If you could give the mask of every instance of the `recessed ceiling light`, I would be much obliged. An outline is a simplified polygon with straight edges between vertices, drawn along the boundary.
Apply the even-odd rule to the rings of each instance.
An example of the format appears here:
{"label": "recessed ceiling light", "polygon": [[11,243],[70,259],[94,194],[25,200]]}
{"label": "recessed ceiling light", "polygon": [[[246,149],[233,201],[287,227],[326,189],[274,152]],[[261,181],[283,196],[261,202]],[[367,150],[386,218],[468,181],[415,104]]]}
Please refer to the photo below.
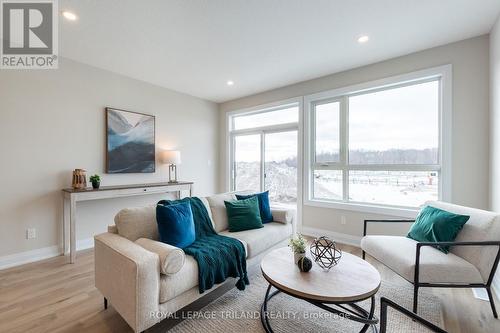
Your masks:
{"label": "recessed ceiling light", "polygon": [[234,81],[230,80],[229,80],[225,83],[229,86],[230,86],[234,85]]}
{"label": "recessed ceiling light", "polygon": [[67,20],[73,21],[77,20],[77,18],[76,14],[73,13],[68,11],[63,11],[62,14]]}
{"label": "recessed ceiling light", "polygon": [[370,36],[364,35],[362,37],[361,35],[358,39],[359,44],[360,43],[364,43],[368,42],[370,38],[368,37]]}

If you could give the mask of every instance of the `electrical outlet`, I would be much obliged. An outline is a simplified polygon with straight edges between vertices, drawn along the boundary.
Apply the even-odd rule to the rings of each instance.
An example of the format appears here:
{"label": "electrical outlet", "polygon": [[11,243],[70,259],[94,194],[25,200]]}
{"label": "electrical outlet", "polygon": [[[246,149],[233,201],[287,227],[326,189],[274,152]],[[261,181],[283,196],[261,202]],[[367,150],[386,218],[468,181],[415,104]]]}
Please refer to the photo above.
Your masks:
{"label": "electrical outlet", "polygon": [[27,228],[26,231],[26,239],[35,239],[36,237],[36,229],[34,228]]}
{"label": "electrical outlet", "polygon": [[341,225],[345,225],[346,223],[346,217],[345,216],[341,216]]}

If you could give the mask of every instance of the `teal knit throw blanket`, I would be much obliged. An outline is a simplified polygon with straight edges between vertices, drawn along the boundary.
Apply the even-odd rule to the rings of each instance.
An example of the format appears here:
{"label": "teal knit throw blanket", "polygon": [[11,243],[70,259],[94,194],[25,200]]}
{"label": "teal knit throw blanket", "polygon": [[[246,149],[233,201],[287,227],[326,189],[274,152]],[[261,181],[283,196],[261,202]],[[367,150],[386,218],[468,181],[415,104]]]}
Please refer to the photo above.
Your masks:
{"label": "teal knit throw blanket", "polygon": [[217,234],[213,227],[209,216],[205,206],[199,198],[194,197],[178,200],[161,200],[157,205],[170,205],[182,202],[190,202],[193,214],[196,234],[195,242],[189,246],[183,249],[186,254],[194,257],[198,264],[198,268],[199,290],[200,294],[209,289],[215,284],[223,283],[228,277],[239,278],[235,286],[240,290],[244,290],[245,286],[249,284],[246,265],[246,254],[243,244],[237,239]]}

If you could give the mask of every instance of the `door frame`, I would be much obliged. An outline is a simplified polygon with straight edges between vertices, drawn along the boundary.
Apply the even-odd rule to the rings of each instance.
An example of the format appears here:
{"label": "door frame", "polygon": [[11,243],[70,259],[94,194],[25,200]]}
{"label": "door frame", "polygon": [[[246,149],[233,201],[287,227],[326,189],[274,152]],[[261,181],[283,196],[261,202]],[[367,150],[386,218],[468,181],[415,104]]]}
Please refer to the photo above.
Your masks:
{"label": "door frame", "polygon": [[[262,136],[266,133],[281,132],[293,130],[297,130],[297,201],[296,222],[294,225],[294,232],[300,232],[302,228],[303,188],[304,160],[303,156],[304,148],[304,124],[303,97],[297,97],[248,108],[226,112],[225,117],[225,132],[226,136],[225,140],[226,144],[225,159],[224,184],[225,191],[233,191],[234,187],[233,181],[234,165],[234,137],[239,135],[248,134],[261,134],[261,188],[264,188],[263,184],[264,180],[263,176],[265,159],[264,152],[265,147]],[[297,106],[299,111],[298,123],[288,123],[261,127],[241,130],[232,130],[233,126],[232,120],[235,115],[258,113],[273,111],[292,106]]]}
{"label": "door frame", "polygon": [[[298,154],[299,146],[298,148],[299,140],[299,131],[298,124],[293,123],[293,126],[271,126],[267,129],[263,129],[256,131],[246,131],[243,133],[239,133],[236,131],[230,135],[232,143],[233,148],[231,158],[231,164],[232,168],[230,172],[231,172],[230,189],[232,191],[236,191],[235,184],[235,176],[236,171],[235,164],[235,148],[236,146],[235,141],[237,137],[255,135],[259,135],[260,137],[260,191],[265,191],[266,185],[265,181],[266,179],[265,162],[266,164],[266,135],[271,134],[290,132],[297,132],[297,172],[298,172],[299,157]],[[298,188],[298,175],[297,173],[297,186]],[[299,194],[297,189],[297,201]]]}

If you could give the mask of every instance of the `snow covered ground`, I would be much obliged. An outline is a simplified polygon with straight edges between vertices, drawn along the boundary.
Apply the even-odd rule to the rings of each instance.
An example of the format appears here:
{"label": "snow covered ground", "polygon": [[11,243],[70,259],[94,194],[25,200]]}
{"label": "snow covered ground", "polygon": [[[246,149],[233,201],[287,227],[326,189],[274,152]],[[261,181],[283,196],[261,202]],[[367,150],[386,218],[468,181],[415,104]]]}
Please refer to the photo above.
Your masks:
{"label": "snow covered ground", "polygon": [[[369,171],[351,171],[349,181],[349,201],[413,207],[418,207],[426,201],[438,199],[438,176],[435,172]],[[284,162],[271,162],[266,164],[266,189],[270,191],[270,198],[272,202],[287,204],[295,204],[297,199],[297,166]],[[342,175],[340,171],[330,170],[315,171],[314,182],[314,196],[319,199],[336,200],[342,200]],[[236,189],[241,190],[248,190],[256,192],[260,190],[260,166],[258,162],[242,162],[237,164]]]}

